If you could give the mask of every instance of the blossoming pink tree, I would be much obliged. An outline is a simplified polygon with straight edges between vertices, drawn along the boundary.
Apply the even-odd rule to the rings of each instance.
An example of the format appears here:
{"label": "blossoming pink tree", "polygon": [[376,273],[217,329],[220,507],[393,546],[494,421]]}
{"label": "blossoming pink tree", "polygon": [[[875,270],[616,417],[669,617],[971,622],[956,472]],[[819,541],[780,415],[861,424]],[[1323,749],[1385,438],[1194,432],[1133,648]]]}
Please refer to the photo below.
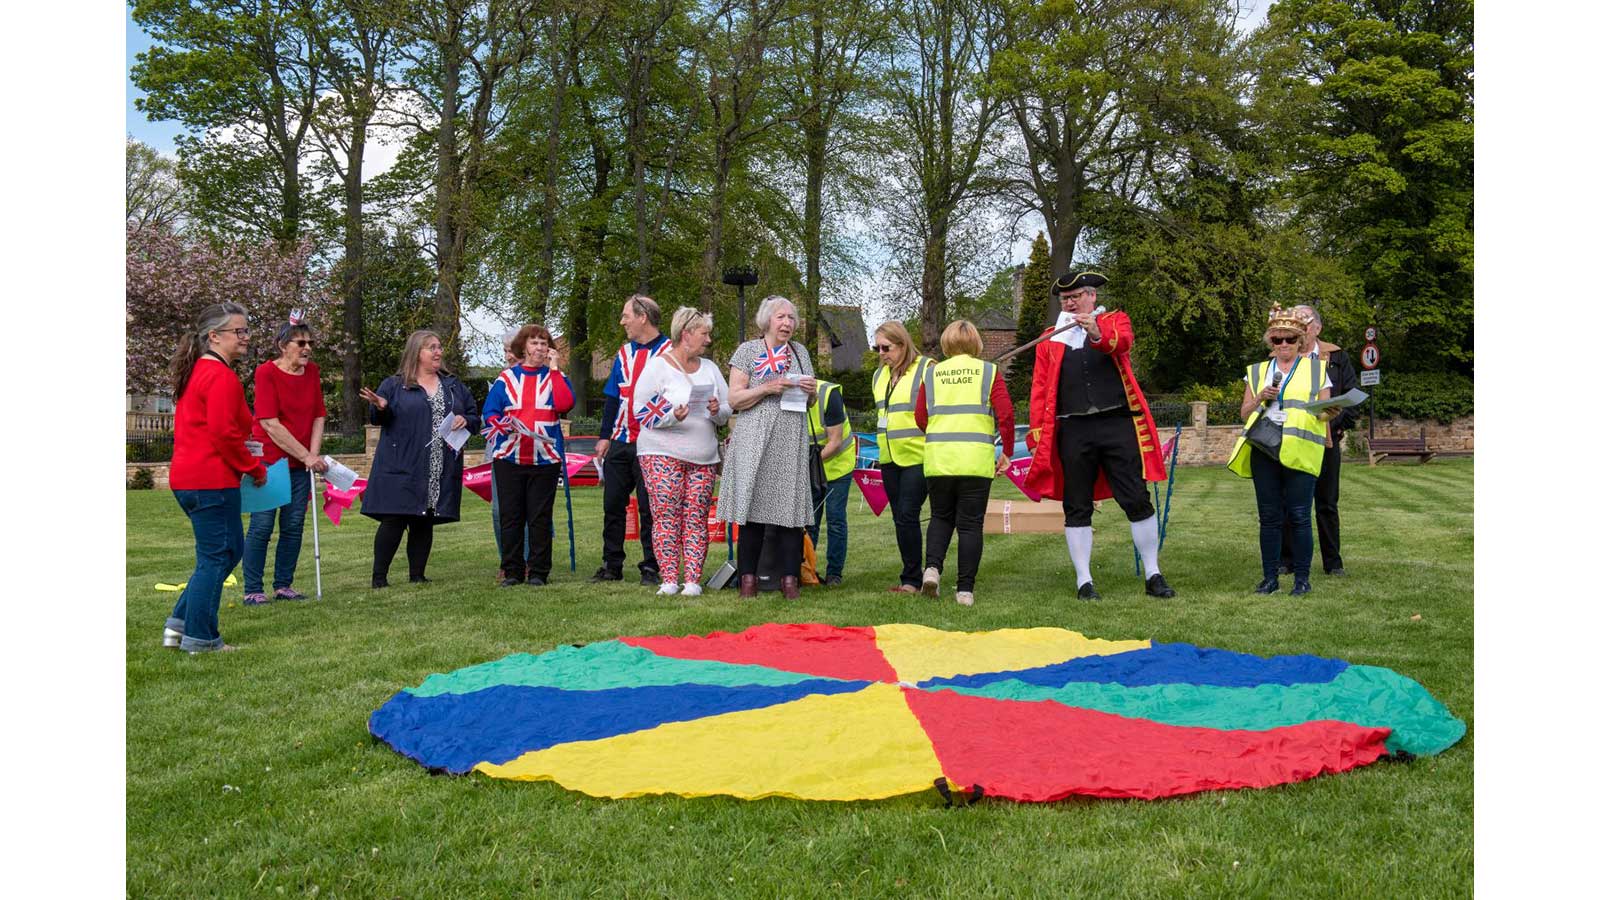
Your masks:
{"label": "blossoming pink tree", "polygon": [[325,372],[339,372],[340,347],[333,326],[339,310],[329,288],[329,272],[312,261],[313,249],[309,239],[287,247],[273,242],[214,244],[159,228],[129,229],[126,235],[126,389],[132,393],[155,393],[166,385],[168,360],[183,329],[190,326],[205,306],[227,300],[244,305],[252,331],[250,352],[239,368],[246,379],[258,363],[275,355],[273,336],[292,308],[302,308],[319,341],[319,363]]}

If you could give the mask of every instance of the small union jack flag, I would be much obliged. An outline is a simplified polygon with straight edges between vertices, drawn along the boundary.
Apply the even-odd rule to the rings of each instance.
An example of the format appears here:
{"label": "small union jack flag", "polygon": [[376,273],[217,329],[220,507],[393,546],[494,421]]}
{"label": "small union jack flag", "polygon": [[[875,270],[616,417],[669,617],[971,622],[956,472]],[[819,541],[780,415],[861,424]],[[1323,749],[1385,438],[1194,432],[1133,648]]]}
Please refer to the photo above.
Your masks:
{"label": "small union jack flag", "polygon": [[673,404],[662,394],[658,392],[647,401],[640,412],[639,419],[643,427],[653,429],[668,419],[673,408]]}
{"label": "small union jack flag", "polygon": [[753,366],[753,376],[758,377],[769,377],[784,374],[790,366],[790,346],[786,343],[776,348],[764,348],[761,354],[755,358]]}

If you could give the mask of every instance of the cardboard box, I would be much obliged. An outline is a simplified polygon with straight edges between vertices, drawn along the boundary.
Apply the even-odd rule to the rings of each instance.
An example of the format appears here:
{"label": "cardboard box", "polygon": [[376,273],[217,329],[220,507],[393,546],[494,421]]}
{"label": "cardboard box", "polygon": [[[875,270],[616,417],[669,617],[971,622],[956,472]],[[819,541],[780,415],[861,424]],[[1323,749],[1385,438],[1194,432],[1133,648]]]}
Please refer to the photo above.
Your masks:
{"label": "cardboard box", "polygon": [[1036,533],[1061,533],[1064,520],[1062,502],[1048,499],[1035,502],[1024,499],[1012,500],[989,500],[982,530],[986,534]]}

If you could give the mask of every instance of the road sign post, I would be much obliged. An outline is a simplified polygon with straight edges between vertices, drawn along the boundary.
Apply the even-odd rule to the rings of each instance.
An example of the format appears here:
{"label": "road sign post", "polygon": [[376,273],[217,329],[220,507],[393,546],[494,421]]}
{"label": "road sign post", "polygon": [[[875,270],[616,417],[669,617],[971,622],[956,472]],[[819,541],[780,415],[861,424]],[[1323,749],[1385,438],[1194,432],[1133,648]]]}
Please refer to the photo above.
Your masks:
{"label": "road sign post", "polygon": [[1368,408],[1369,428],[1369,447],[1375,435],[1376,407],[1376,389],[1380,379],[1380,372],[1378,366],[1380,355],[1376,344],[1377,330],[1374,325],[1368,325],[1364,331],[1365,344],[1361,353],[1361,361],[1363,370],[1360,375],[1360,384],[1364,387],[1371,386],[1371,403]]}

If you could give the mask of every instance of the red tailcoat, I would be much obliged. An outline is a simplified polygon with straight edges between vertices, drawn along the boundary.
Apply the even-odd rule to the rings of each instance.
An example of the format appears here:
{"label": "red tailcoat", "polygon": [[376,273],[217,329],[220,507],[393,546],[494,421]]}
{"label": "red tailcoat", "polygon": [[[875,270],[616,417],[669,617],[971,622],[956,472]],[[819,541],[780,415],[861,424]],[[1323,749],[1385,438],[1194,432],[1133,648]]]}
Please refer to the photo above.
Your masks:
{"label": "red tailcoat", "polygon": [[[1030,419],[1033,424],[1025,439],[1033,454],[1033,461],[1025,477],[1025,484],[1045,497],[1059,500],[1064,499],[1064,478],[1059,466],[1055,447],[1057,387],[1065,345],[1048,339],[1037,345],[1030,400]],[[1133,374],[1130,353],[1134,338],[1130,320],[1124,311],[1101,313],[1096,320],[1101,332],[1100,342],[1088,341],[1086,346],[1111,355],[1121,378],[1129,408],[1135,412],[1129,421],[1136,432],[1143,463],[1143,476],[1146,481],[1165,481],[1167,475],[1154,421],[1142,391]],[[1098,500],[1112,497],[1103,470],[1096,480],[1094,498]],[[1071,427],[1069,419],[1064,421],[1064,427]]]}

